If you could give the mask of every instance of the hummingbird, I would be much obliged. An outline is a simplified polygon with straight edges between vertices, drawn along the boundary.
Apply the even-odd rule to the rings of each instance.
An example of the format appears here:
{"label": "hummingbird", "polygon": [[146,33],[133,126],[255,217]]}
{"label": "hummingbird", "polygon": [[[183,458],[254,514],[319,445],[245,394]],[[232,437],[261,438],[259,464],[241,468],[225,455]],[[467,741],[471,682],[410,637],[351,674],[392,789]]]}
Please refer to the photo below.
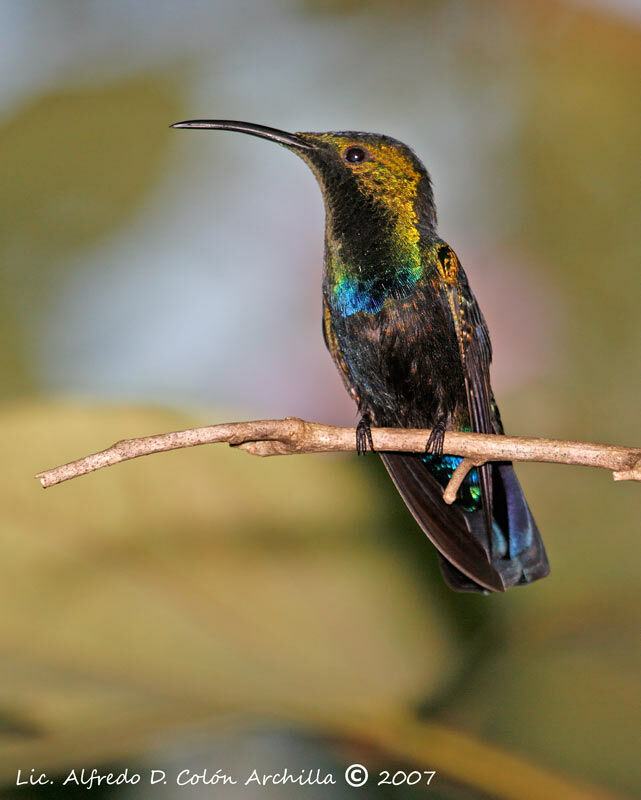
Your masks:
{"label": "hummingbird", "polygon": [[431,179],[424,165],[407,145],[386,135],[354,131],[290,133],[266,126],[231,120],[191,120],[173,124],[174,128],[236,131],[274,141],[299,156],[311,169],[320,185],[325,205],[325,252],[322,288],[324,340],[361,418],[356,429],[356,451],[373,450],[371,426],[430,429],[424,453],[379,453],[412,516],[437,549],[443,578],[453,590],[490,594],[545,577],[550,571],[543,543],[511,462],[489,462],[468,472],[452,505],[444,503],[443,492],[461,459],[443,452],[444,435],[447,430],[503,434],[503,427],[490,382],[491,345],[488,328],[456,253],[437,233],[437,217]]}

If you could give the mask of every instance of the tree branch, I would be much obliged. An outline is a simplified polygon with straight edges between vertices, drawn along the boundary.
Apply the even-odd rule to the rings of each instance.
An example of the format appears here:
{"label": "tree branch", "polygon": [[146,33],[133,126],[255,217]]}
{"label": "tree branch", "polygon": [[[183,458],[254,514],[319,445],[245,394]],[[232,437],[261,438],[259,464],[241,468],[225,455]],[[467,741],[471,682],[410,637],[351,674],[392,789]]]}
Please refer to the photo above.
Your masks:
{"label": "tree branch", "polygon": [[[120,441],[106,449],[69,463],[40,473],[36,476],[45,488],[117,463],[153,453],[212,443],[226,443],[258,456],[286,455],[321,452],[347,452],[355,450],[356,438],[355,429],[307,422],[297,418],[288,417],[282,420],[266,420],[222,424]],[[444,453],[464,457],[443,494],[449,504],[455,499],[457,490],[470,469],[488,461],[530,461],[599,467],[612,471],[614,480],[641,480],[641,448],[545,439],[456,432],[445,432]],[[412,452],[423,453],[430,430],[382,428],[372,428],[372,437],[376,451]]]}
{"label": "tree branch", "polygon": [[476,466],[480,466],[484,463],[483,459],[464,457],[456,468],[449,481],[443,493],[443,500],[448,504],[452,504],[456,500],[457,492],[470,470]]}

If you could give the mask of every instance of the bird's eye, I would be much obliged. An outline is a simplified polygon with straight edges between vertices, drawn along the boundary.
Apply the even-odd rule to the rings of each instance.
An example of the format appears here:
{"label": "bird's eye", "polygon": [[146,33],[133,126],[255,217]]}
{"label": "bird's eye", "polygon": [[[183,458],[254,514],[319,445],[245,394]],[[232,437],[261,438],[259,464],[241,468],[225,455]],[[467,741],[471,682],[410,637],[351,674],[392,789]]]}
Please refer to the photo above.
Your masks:
{"label": "bird's eye", "polygon": [[343,158],[347,163],[354,164],[360,163],[368,158],[369,154],[364,148],[357,146],[351,146],[346,149],[343,154]]}

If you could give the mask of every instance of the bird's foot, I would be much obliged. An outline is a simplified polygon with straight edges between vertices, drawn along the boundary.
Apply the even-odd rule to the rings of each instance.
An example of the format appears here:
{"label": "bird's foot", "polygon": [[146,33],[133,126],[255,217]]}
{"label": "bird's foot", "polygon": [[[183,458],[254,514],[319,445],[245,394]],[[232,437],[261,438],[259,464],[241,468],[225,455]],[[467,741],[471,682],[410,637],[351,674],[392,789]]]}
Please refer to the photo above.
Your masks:
{"label": "bird's foot", "polygon": [[443,455],[444,440],[446,428],[446,424],[444,419],[439,419],[433,426],[425,448],[425,455],[432,454],[439,457]]}
{"label": "bird's foot", "polygon": [[371,430],[371,417],[366,413],[361,418],[356,428],[356,451],[358,455],[363,455],[367,453],[368,449],[374,452],[374,448]]}

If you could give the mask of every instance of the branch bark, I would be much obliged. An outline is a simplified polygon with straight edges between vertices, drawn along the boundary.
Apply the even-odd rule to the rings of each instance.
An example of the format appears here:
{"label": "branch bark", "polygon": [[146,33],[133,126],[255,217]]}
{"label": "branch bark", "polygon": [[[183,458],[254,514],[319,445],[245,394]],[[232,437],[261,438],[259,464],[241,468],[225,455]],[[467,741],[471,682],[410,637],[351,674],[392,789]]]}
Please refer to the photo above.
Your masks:
{"label": "branch bark", "polygon": [[[154,453],[212,443],[226,443],[257,456],[266,456],[324,452],[349,452],[355,450],[356,437],[354,428],[330,426],[289,417],[282,420],[265,420],[222,424],[120,441],[106,449],[69,463],[40,473],[36,476],[45,488],[127,460]],[[461,483],[469,469],[489,461],[530,461],[598,467],[612,471],[614,480],[641,480],[641,448],[546,439],[457,432],[445,432],[444,453],[464,457],[444,493],[445,502],[452,502]],[[376,451],[423,452],[430,434],[430,430],[383,428],[372,428],[372,437]]]}
{"label": "branch bark", "polygon": [[479,466],[484,463],[484,459],[473,458],[469,457],[464,457],[457,466],[448,483],[443,493],[443,500],[448,504],[452,504],[456,499],[458,490],[468,474],[474,467]]}

